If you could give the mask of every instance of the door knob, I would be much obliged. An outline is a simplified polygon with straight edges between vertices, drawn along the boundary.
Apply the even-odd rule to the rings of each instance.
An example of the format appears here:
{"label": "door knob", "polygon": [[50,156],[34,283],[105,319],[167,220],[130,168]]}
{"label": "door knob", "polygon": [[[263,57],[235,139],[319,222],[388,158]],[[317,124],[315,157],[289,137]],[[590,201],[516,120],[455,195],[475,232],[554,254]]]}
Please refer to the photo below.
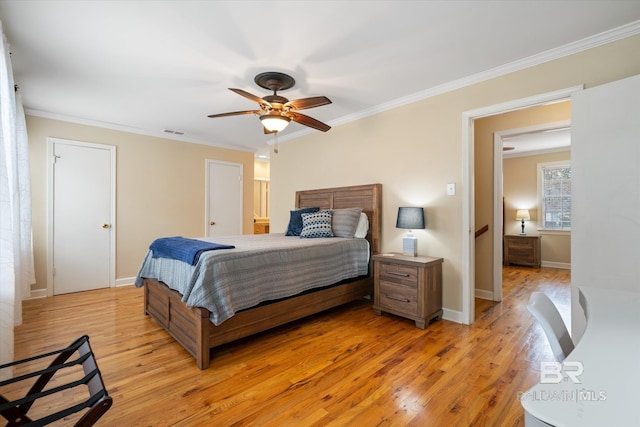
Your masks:
{"label": "door knob", "polygon": [[110,225],[106,223],[104,223],[103,225],[102,223],[102,228],[105,229],[111,228],[110,227]]}
{"label": "door knob", "polygon": [[215,225],[215,221],[210,221],[210,225]]}

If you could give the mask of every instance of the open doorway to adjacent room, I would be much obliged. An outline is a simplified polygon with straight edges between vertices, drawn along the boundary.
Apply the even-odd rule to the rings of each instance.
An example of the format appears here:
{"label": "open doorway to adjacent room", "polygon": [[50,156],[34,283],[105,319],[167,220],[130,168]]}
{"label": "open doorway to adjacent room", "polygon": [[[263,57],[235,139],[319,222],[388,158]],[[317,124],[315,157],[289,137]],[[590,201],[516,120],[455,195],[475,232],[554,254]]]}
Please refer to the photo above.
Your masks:
{"label": "open doorway to adjacent room", "polygon": [[255,158],[254,163],[254,234],[265,234],[270,232],[270,162],[266,159]]}
{"label": "open doorway to adjacent room", "polygon": [[[538,173],[540,166],[560,162],[570,162],[570,101],[559,102],[486,117],[475,121],[475,211],[476,229],[489,228],[489,232],[477,236],[475,242],[475,297],[497,301],[502,300],[502,264],[509,263],[539,267],[543,259],[546,266],[570,268],[570,231],[547,231],[540,220],[541,198]],[[505,260],[504,255],[509,252],[504,242],[518,246],[509,253],[513,256],[516,248],[523,255]],[[527,213],[524,232],[526,236],[522,235],[521,220],[516,218],[518,213]]]}
{"label": "open doorway to adjacent room", "polygon": [[[502,267],[502,245],[503,227],[502,188],[502,147],[495,148],[494,135],[501,131],[525,128],[540,124],[561,122],[570,120],[570,101],[572,94],[583,90],[582,86],[577,86],[485,107],[463,113],[463,181],[467,184],[463,189],[463,228],[469,231],[463,234],[463,252],[468,256],[463,262],[463,278],[461,323],[472,324],[475,319],[475,295],[493,300],[500,300],[500,295],[494,296],[494,283],[501,283]],[[565,111],[560,115],[552,113],[537,121],[531,120],[535,113],[542,113],[548,107]],[[500,178],[494,180],[494,169]],[[501,202],[496,209],[496,198]],[[484,123],[487,129],[481,129]],[[517,227],[514,220],[511,225]]]}

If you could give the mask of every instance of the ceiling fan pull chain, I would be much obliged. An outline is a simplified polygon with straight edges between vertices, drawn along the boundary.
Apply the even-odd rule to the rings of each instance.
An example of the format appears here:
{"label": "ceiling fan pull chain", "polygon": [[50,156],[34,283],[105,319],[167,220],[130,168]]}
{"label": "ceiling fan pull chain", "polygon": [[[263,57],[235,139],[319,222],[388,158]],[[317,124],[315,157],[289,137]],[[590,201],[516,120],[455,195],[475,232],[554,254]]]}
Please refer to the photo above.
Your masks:
{"label": "ceiling fan pull chain", "polygon": [[275,132],[274,135],[274,154],[278,154],[279,150],[278,149],[278,133],[280,132]]}

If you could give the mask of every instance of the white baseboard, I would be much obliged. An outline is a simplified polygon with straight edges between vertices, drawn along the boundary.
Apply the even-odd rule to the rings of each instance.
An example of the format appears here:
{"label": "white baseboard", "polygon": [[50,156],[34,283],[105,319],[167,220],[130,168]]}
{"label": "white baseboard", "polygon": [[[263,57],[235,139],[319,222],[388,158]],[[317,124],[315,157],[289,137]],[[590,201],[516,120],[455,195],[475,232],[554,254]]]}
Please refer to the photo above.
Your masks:
{"label": "white baseboard", "polygon": [[125,286],[134,285],[135,281],[135,277],[130,277],[128,278],[124,278],[116,279],[115,286],[116,287]]}
{"label": "white baseboard", "polygon": [[463,316],[461,311],[457,311],[445,308],[443,308],[443,313],[442,318],[446,320],[451,321],[458,323],[463,323],[462,320]]}
{"label": "white baseboard", "polygon": [[[43,298],[47,297],[47,289],[31,289],[30,295],[27,299],[36,299]],[[115,286],[116,287],[133,285],[135,281],[135,277],[126,278],[116,279]]]}
{"label": "white baseboard", "polygon": [[36,299],[43,298],[47,297],[47,290],[45,289],[32,289],[30,292],[30,297],[26,299]]}
{"label": "white baseboard", "polygon": [[475,288],[475,297],[481,299],[493,301],[494,300],[493,295],[493,291],[489,291]]}
{"label": "white baseboard", "polygon": [[542,261],[541,264],[542,267],[547,267],[563,269],[571,269],[571,264],[569,263],[562,263],[556,262]]}

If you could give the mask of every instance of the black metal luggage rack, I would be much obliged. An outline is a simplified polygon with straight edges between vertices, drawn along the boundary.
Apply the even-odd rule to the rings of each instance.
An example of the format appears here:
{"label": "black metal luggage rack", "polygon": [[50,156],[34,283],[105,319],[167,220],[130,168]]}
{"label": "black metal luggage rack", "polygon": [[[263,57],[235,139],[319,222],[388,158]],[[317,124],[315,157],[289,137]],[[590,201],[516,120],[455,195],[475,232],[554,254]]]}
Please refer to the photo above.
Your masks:
{"label": "black metal luggage rack", "polygon": [[[90,407],[74,425],[80,427],[91,426],[112,406],[112,399],[108,394],[89,343],[89,337],[84,335],[73,342],[69,347],[7,364],[0,365],[0,370],[29,363],[37,364],[42,359],[46,363],[46,358],[56,356],[48,367],[31,372],[0,382],[0,413],[8,422],[7,426],[44,426]],[[38,399],[54,399],[57,404],[64,396],[63,391],[86,385],[90,397],[80,403],[72,398],[72,405],[36,420],[31,419],[27,413]],[[26,389],[29,380],[35,381],[25,396],[11,401],[3,396],[5,389],[20,389],[21,384]],[[73,360],[69,360],[77,351],[78,357]],[[45,390],[45,386],[51,381],[51,387]]]}

